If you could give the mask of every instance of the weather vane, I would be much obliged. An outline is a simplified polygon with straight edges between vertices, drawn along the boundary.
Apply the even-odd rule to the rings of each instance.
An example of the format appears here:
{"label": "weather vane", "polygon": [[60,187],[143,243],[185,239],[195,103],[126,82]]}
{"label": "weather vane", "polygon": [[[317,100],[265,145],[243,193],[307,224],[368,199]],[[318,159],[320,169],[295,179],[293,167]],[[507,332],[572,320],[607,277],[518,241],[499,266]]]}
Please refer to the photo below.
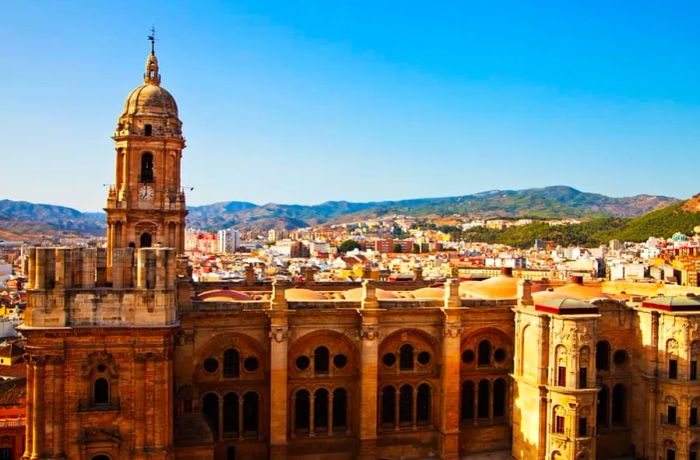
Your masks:
{"label": "weather vane", "polygon": [[155,37],[156,30],[154,26],[154,24],[151,29],[151,34],[147,37],[148,39],[151,43],[151,53],[154,54],[154,50],[156,38]]}

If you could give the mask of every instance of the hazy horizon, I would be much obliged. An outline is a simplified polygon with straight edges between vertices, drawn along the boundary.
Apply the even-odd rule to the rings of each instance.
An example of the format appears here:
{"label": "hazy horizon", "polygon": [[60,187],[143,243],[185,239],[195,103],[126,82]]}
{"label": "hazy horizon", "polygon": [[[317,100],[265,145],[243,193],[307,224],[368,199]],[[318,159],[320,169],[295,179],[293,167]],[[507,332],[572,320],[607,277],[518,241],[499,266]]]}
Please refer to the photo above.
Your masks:
{"label": "hazy horizon", "polygon": [[[357,201],[341,199],[307,203],[285,202],[279,201],[257,202],[244,201],[235,199],[214,201],[206,203],[187,203],[188,208],[212,205],[220,203],[237,202],[244,202],[259,206],[263,206],[268,204],[287,205],[315,206],[330,202],[368,203],[371,202],[393,202],[409,200],[431,199],[435,199],[475,195],[491,192],[496,192],[517,191],[555,187],[571,187],[563,184],[540,187],[534,187],[527,189],[495,189],[485,190],[471,194],[454,195],[446,196],[436,196],[414,197],[395,199],[372,199],[364,201]],[[83,209],[71,206],[61,203],[30,201],[25,199],[5,197],[0,196],[0,200],[6,199],[18,202],[27,202],[35,204],[61,206],[75,209],[83,213],[103,213],[102,208],[96,209]],[[632,197],[638,195],[650,195],[641,193],[634,195],[603,195],[614,198]],[[668,195],[653,195],[680,200],[685,200],[693,196],[683,197],[679,197]],[[581,192],[594,194],[598,192],[576,189]]]}

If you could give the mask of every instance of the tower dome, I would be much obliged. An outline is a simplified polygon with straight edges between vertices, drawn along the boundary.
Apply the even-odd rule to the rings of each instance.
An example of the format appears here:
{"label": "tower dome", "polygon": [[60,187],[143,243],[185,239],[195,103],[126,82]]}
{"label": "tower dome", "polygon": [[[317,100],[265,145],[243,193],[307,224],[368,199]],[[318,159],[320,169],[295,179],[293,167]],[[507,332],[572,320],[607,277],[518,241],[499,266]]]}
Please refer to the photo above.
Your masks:
{"label": "tower dome", "polygon": [[133,134],[142,134],[148,136],[181,136],[181,123],[178,117],[178,108],[175,99],[167,90],[160,86],[161,78],[159,67],[152,40],[151,51],[147,58],[144,76],[144,83],[131,91],[125,101],[122,114],[119,118],[115,135],[119,136]]}

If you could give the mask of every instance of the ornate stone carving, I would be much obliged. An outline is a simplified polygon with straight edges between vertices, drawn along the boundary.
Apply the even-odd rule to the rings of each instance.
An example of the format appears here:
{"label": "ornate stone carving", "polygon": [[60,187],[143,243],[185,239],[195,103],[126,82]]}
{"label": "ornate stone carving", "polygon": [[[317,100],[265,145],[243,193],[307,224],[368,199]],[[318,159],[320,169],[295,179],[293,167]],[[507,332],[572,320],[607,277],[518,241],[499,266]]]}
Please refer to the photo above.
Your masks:
{"label": "ornate stone carving", "polygon": [[118,366],[115,362],[112,355],[105,351],[96,351],[89,354],[86,360],[81,367],[82,375],[82,379],[89,379],[95,370],[101,365],[105,366],[107,372],[110,378],[115,379],[118,377]]}
{"label": "ornate stone carving", "polygon": [[362,339],[369,340],[373,340],[379,336],[379,327],[371,325],[364,325],[359,328],[358,332],[358,336]]}
{"label": "ornate stone carving", "polygon": [[460,323],[449,323],[444,325],[443,332],[443,336],[451,338],[456,338],[460,337],[462,332],[462,328]]}
{"label": "ornate stone carving", "polygon": [[194,343],[194,332],[188,331],[180,330],[175,337],[176,339],[176,345],[183,346]]}
{"label": "ornate stone carving", "polygon": [[274,342],[280,343],[288,339],[288,327],[284,326],[273,326],[271,330],[269,331],[268,335],[270,339],[276,341]]}

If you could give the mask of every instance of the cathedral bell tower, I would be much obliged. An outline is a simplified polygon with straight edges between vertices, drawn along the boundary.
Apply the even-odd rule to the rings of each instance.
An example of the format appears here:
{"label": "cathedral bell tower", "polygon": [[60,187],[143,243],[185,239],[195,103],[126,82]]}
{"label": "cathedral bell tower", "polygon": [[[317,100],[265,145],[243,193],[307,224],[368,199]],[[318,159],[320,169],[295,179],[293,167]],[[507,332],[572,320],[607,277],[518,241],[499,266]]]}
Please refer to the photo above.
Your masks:
{"label": "cathedral bell tower", "polygon": [[185,195],[180,182],[180,166],[185,140],[182,134],[177,105],[172,95],[162,87],[158,61],[154,47],[155,36],[151,35],[151,52],[147,58],[143,84],[132,91],[127,98],[114,135],[116,155],[115,182],[109,189],[105,210],[107,214],[107,264],[111,267],[115,249],[128,247],[140,248],[158,245],[175,248],[178,254],[184,253],[184,234],[186,211]]}

